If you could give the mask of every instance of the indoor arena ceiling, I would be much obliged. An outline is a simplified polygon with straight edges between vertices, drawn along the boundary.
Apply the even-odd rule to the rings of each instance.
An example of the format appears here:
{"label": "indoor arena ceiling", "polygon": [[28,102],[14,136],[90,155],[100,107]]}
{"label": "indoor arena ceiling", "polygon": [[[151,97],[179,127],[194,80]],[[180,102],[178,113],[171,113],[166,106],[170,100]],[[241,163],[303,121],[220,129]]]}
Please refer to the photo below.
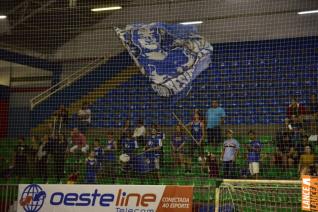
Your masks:
{"label": "indoor arena ceiling", "polygon": [[[176,7],[195,2],[206,1],[206,0],[23,0],[0,0],[0,15],[5,14],[8,16],[7,21],[7,30],[1,29],[1,22],[0,25],[0,45],[12,46],[18,49],[19,48],[46,54],[54,53],[58,48],[84,31],[91,30],[91,27],[105,20],[109,17],[109,25],[113,24],[118,22],[112,12],[92,13],[90,8],[106,5],[120,5],[126,8],[137,8],[140,6],[148,5],[160,8],[165,4],[164,8],[168,8],[170,4]],[[210,16],[205,15],[210,12],[201,13],[196,11],[190,11],[196,13],[193,17],[200,18],[204,16],[205,20],[213,21],[215,19],[232,19],[246,17],[246,16],[231,14],[236,12],[235,7],[241,4],[251,4],[251,9],[257,4],[264,4],[263,10],[267,12],[244,11],[247,7],[243,8],[242,12],[249,12],[251,16],[260,17],[275,14],[276,22],[280,18],[287,18],[283,16],[289,12],[296,12],[299,5],[299,8],[307,9],[306,5],[308,5],[308,9],[318,9],[318,0],[210,0],[212,6]],[[232,5],[230,10],[224,7],[213,7],[213,3],[220,4]],[[155,14],[156,18],[153,20],[162,19],[160,16],[162,12],[158,9]],[[220,15],[220,8],[227,14]],[[181,12],[174,21],[183,16]],[[102,27],[108,27],[107,24],[101,23]],[[75,1],[77,6],[71,4]],[[275,7],[276,3],[281,6]],[[120,18],[126,17],[121,14]],[[131,9],[132,14],[135,9]],[[212,31],[210,29],[205,32]]]}

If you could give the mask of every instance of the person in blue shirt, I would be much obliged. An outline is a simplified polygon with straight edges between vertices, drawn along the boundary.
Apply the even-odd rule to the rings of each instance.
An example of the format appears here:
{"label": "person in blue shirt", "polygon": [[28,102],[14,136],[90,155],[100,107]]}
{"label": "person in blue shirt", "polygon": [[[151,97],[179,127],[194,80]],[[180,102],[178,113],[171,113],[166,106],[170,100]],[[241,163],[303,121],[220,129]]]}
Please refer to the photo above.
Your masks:
{"label": "person in blue shirt", "polygon": [[85,183],[90,184],[96,184],[96,175],[98,168],[98,163],[96,158],[95,157],[95,152],[93,151],[91,151],[89,155],[86,159],[85,164],[86,162],[86,170]]}
{"label": "person in blue shirt", "polygon": [[104,151],[101,145],[100,146],[100,141],[99,139],[95,139],[94,142],[94,149],[95,157],[97,161],[97,167],[99,172],[103,167],[102,166],[102,165],[104,157]]}
{"label": "person in blue shirt", "polygon": [[113,183],[115,183],[115,181],[117,174],[117,162],[116,158],[117,144],[115,140],[112,132],[109,132],[107,136],[106,142],[104,150],[104,163],[105,167],[104,170],[105,176],[109,177],[111,178]]}
{"label": "person in blue shirt", "polygon": [[195,113],[192,121],[188,124],[187,125],[190,129],[191,135],[192,135],[190,139],[189,139],[187,155],[186,166],[186,172],[191,173],[192,162],[193,158],[197,158],[196,155],[197,150],[199,153],[199,160],[203,162],[204,152],[203,146],[204,134],[204,124],[200,117],[199,113]]}
{"label": "person in blue shirt", "polygon": [[173,136],[172,137],[171,143],[172,149],[172,157],[173,161],[172,161],[174,169],[175,168],[178,166],[181,166],[181,168],[184,168],[185,164],[184,159],[184,147],[186,139],[186,137],[182,131],[180,125],[176,125],[176,130]]}
{"label": "person in blue shirt", "polygon": [[254,131],[250,131],[249,134],[250,144],[249,142],[248,149],[248,155],[247,159],[249,164],[249,170],[251,175],[255,177],[255,179],[258,179],[259,175],[259,165],[261,150],[262,146],[260,141],[256,139],[256,134]]}
{"label": "person in blue shirt", "polygon": [[157,131],[156,129],[152,129],[151,134],[147,139],[146,145],[144,149],[145,153],[145,157],[150,161],[150,170],[154,170],[154,176],[159,183],[159,178],[160,160],[160,150],[162,147],[162,140],[157,135]]}
{"label": "person in blue shirt", "polygon": [[137,141],[136,140],[133,136],[133,133],[129,130],[123,134],[120,140],[122,154],[125,154],[129,156],[129,161],[125,162],[123,162],[122,167],[122,169],[124,176],[126,179],[130,177],[131,173],[133,173],[132,167],[133,167],[134,160],[136,155],[136,150],[138,147]]}
{"label": "person in blue shirt", "polygon": [[240,146],[237,140],[233,138],[233,131],[229,129],[228,129],[226,133],[227,139],[224,141],[223,148],[221,156],[221,160],[223,161],[223,174],[224,178],[234,178],[236,175],[236,171],[235,162],[238,155],[239,150]]}
{"label": "person in blue shirt", "polygon": [[221,125],[224,124],[225,112],[223,108],[219,106],[219,105],[218,101],[214,100],[212,102],[212,107],[208,109],[206,116],[207,130],[207,137],[208,143],[209,143],[215,146],[219,145],[221,142],[222,137],[221,136]]}

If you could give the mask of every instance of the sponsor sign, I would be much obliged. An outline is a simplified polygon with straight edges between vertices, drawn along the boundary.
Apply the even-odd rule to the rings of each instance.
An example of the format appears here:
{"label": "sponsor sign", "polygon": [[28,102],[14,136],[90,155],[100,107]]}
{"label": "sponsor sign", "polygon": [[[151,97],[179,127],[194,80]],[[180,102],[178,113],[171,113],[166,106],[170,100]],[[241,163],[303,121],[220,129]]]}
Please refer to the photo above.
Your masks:
{"label": "sponsor sign", "polygon": [[192,206],[193,186],[175,186],[153,185],[70,185],[24,184],[19,184],[18,207],[18,212],[52,212],[54,211],[65,212],[75,211],[79,212],[83,211],[97,212],[101,211],[132,212],[151,212],[156,211],[160,212],[164,211],[183,212],[188,212],[192,211]]}
{"label": "sponsor sign", "polygon": [[318,211],[318,177],[304,176],[303,175],[302,182],[302,210],[307,211]]}

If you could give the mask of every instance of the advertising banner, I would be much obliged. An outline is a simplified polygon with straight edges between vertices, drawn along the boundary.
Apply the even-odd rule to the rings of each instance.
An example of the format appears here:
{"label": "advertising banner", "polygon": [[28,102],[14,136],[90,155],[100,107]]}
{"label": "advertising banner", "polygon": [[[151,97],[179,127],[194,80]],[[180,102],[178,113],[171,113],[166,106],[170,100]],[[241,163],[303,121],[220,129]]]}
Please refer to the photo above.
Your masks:
{"label": "advertising banner", "polygon": [[181,212],[188,212],[192,211],[192,206],[193,186],[175,186],[153,185],[72,185],[24,184],[19,184],[18,205],[18,212],[73,212],[88,212],[110,211],[123,212],[151,212],[156,211],[160,212],[164,211]]}
{"label": "advertising banner", "polygon": [[318,177],[304,176],[303,175],[302,182],[302,210],[305,211],[318,211]]}

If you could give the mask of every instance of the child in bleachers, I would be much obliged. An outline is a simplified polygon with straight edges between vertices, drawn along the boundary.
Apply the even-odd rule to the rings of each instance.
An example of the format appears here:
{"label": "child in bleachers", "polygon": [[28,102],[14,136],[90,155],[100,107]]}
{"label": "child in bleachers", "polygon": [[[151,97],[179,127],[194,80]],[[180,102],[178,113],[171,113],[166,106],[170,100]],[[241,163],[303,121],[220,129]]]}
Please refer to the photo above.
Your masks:
{"label": "child in bleachers", "polygon": [[300,157],[300,161],[299,163],[298,170],[300,175],[300,179],[301,179],[303,175],[309,174],[310,170],[310,167],[315,165],[315,155],[313,154],[310,146],[306,146],[304,150],[304,155],[303,153]]}
{"label": "child in bleachers", "polygon": [[104,158],[104,151],[100,143],[100,140],[99,139],[95,139],[94,142],[94,149],[95,157],[97,161],[97,165],[98,177],[100,177],[100,174],[98,174],[102,171],[103,167],[102,166]]}
{"label": "child in bleachers", "polygon": [[125,178],[128,179],[132,172],[132,167],[134,159],[136,152],[137,147],[138,149],[138,145],[136,140],[133,136],[132,132],[130,131],[128,131],[124,133],[121,138],[121,147],[122,155],[125,155],[128,160],[126,161],[121,161],[122,163],[122,172]]}
{"label": "child in bleachers", "polygon": [[156,129],[152,129],[151,134],[152,135],[148,137],[147,140],[146,146],[144,147],[145,153],[146,158],[149,159],[151,166],[151,170],[153,170],[154,176],[156,178],[157,182],[159,182],[159,178],[160,160],[160,150],[162,146],[162,141],[161,139],[157,137],[157,133]]}
{"label": "child in bleachers", "polygon": [[172,160],[173,166],[174,168],[178,166],[184,169],[185,164],[184,157],[184,147],[186,139],[186,137],[183,133],[179,124],[178,126],[177,124],[175,133],[173,136],[171,141],[172,151]]}
{"label": "child in bleachers", "polygon": [[112,132],[109,132],[107,136],[106,146],[104,150],[104,170],[105,176],[107,176],[111,178],[113,183],[115,183],[115,181],[117,174],[117,162],[116,157],[117,145]]}
{"label": "child in bleachers", "polygon": [[260,141],[256,138],[256,134],[254,131],[250,131],[249,134],[250,144],[249,142],[248,149],[248,154],[249,170],[251,175],[257,179],[258,179],[259,173],[259,168],[260,154],[262,146]]}
{"label": "child in bleachers", "polygon": [[96,158],[95,157],[95,152],[93,151],[91,151],[86,159],[85,164],[86,162],[86,170],[85,183],[90,184],[95,184],[96,182],[96,175],[98,168],[98,163]]}
{"label": "child in bleachers", "polygon": [[276,135],[275,141],[276,143],[276,149],[271,159],[271,166],[277,165],[282,167],[285,169],[287,169],[288,165],[288,153],[289,153],[292,146],[289,132],[279,131]]}
{"label": "child in bleachers", "polygon": [[208,153],[206,157],[206,164],[208,167],[209,178],[210,177],[212,178],[219,177],[219,165],[217,159],[217,158],[214,154],[210,153]]}

